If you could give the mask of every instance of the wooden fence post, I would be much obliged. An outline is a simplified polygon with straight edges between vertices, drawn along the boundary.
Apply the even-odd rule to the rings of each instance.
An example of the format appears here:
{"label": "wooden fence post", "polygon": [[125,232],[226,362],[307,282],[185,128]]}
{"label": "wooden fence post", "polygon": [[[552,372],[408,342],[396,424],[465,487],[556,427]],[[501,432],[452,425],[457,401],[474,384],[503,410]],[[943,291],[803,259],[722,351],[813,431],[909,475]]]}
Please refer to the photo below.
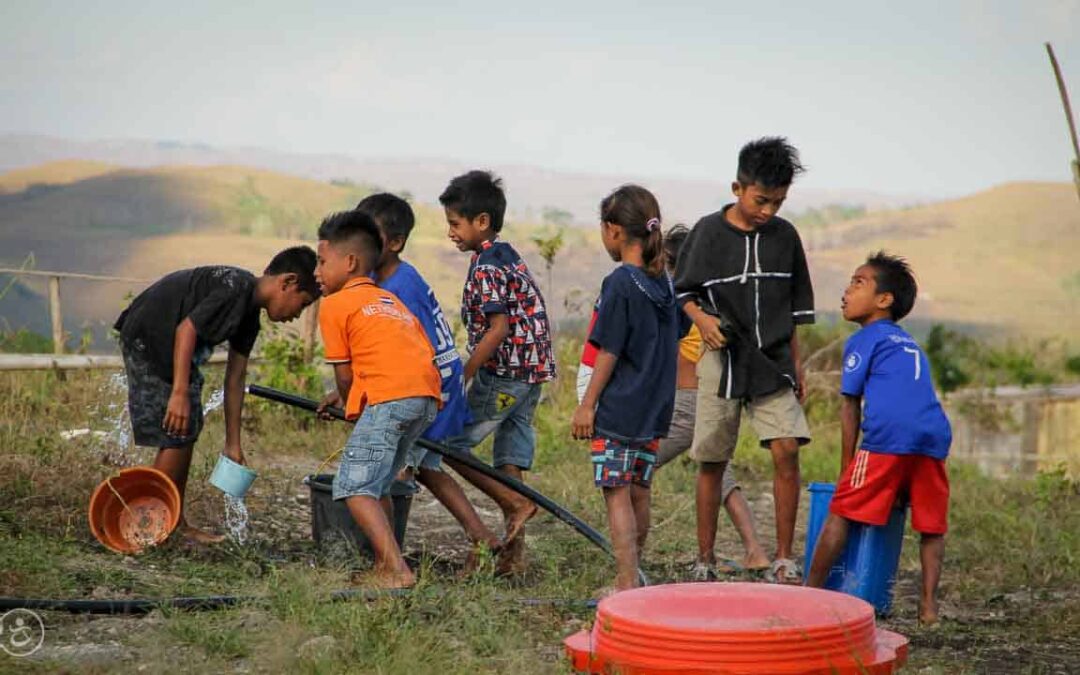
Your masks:
{"label": "wooden fence post", "polygon": [[50,276],[48,284],[49,292],[49,304],[53,345],[53,352],[61,355],[64,351],[64,334],[60,296],[60,276]]}

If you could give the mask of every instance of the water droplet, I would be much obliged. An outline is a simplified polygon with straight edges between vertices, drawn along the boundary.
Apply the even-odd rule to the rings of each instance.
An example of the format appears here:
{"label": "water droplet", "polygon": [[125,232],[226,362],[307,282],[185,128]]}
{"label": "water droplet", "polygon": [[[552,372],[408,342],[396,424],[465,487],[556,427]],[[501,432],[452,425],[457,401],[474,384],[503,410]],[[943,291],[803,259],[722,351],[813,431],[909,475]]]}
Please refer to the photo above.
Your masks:
{"label": "water droplet", "polygon": [[223,405],[224,401],[224,389],[218,389],[213,391],[207,401],[204,405],[203,412],[204,417]]}
{"label": "water droplet", "polygon": [[245,544],[247,539],[248,534],[247,530],[248,524],[248,511],[242,498],[239,499],[225,493],[225,524],[232,539],[237,543],[241,545]]}

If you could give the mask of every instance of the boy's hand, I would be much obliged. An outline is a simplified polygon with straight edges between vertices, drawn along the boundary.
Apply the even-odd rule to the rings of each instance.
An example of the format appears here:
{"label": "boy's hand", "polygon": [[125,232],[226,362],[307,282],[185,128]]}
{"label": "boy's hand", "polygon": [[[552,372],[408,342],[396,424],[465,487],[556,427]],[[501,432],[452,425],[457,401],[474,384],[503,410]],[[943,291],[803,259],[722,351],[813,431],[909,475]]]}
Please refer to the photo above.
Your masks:
{"label": "boy's hand", "polygon": [[704,312],[700,312],[692,318],[697,327],[707,348],[711,350],[717,350],[726,346],[727,340],[721,330],[721,320],[717,317],[711,315]]}
{"label": "boy's hand", "polygon": [[173,391],[168,401],[166,414],[162,424],[162,427],[168,435],[178,437],[186,435],[189,427],[191,404],[186,391]]}
{"label": "boy's hand", "polygon": [[325,410],[330,407],[342,407],[342,398],[339,392],[335,391],[331,391],[326,394],[316,411],[319,418],[323,420],[330,421],[335,419]]}
{"label": "boy's hand", "polygon": [[246,458],[242,450],[239,446],[230,448],[228,446],[224,449],[223,454],[230,459],[235,462],[242,465],[246,465]]}
{"label": "boy's hand", "polygon": [[594,433],[594,424],[595,410],[591,407],[583,405],[579,405],[576,409],[571,420],[572,432],[572,436],[576,439],[582,439],[587,440],[592,438]]}

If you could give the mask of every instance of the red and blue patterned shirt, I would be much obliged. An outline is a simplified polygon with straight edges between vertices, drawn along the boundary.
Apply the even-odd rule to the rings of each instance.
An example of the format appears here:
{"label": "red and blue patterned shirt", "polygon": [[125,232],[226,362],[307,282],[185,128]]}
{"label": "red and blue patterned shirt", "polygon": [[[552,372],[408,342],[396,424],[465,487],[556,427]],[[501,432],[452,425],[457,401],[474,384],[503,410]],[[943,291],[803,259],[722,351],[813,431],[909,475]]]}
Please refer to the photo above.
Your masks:
{"label": "red and blue patterned shirt", "polygon": [[493,357],[483,366],[498,376],[530,383],[540,383],[553,379],[557,372],[551,341],[551,332],[544,299],[525,262],[509,243],[494,240],[484,242],[479,252],[473,255],[463,291],[461,313],[468,337],[468,348],[471,353],[490,327],[489,314],[507,314],[511,334],[500,345]]}

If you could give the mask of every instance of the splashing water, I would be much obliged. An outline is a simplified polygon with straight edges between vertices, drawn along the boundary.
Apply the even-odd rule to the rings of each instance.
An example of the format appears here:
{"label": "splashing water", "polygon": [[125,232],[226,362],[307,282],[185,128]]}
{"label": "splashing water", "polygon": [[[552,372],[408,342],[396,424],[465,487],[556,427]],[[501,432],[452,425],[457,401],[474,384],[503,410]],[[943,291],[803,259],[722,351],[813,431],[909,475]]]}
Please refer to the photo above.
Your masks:
{"label": "splashing water", "polygon": [[211,393],[203,408],[203,413],[204,417],[223,405],[224,401],[224,390],[219,388]]}
{"label": "splashing water", "polygon": [[248,536],[247,528],[248,526],[248,510],[242,498],[239,499],[225,493],[225,524],[232,539],[237,543],[241,545],[245,544]]}
{"label": "splashing water", "polygon": [[132,433],[129,412],[127,404],[127,378],[124,372],[112,373],[99,390],[96,404],[90,411],[92,420],[99,420],[105,428],[102,433],[94,432],[95,446],[100,449],[112,464],[120,466],[130,466],[139,462],[132,441]]}

